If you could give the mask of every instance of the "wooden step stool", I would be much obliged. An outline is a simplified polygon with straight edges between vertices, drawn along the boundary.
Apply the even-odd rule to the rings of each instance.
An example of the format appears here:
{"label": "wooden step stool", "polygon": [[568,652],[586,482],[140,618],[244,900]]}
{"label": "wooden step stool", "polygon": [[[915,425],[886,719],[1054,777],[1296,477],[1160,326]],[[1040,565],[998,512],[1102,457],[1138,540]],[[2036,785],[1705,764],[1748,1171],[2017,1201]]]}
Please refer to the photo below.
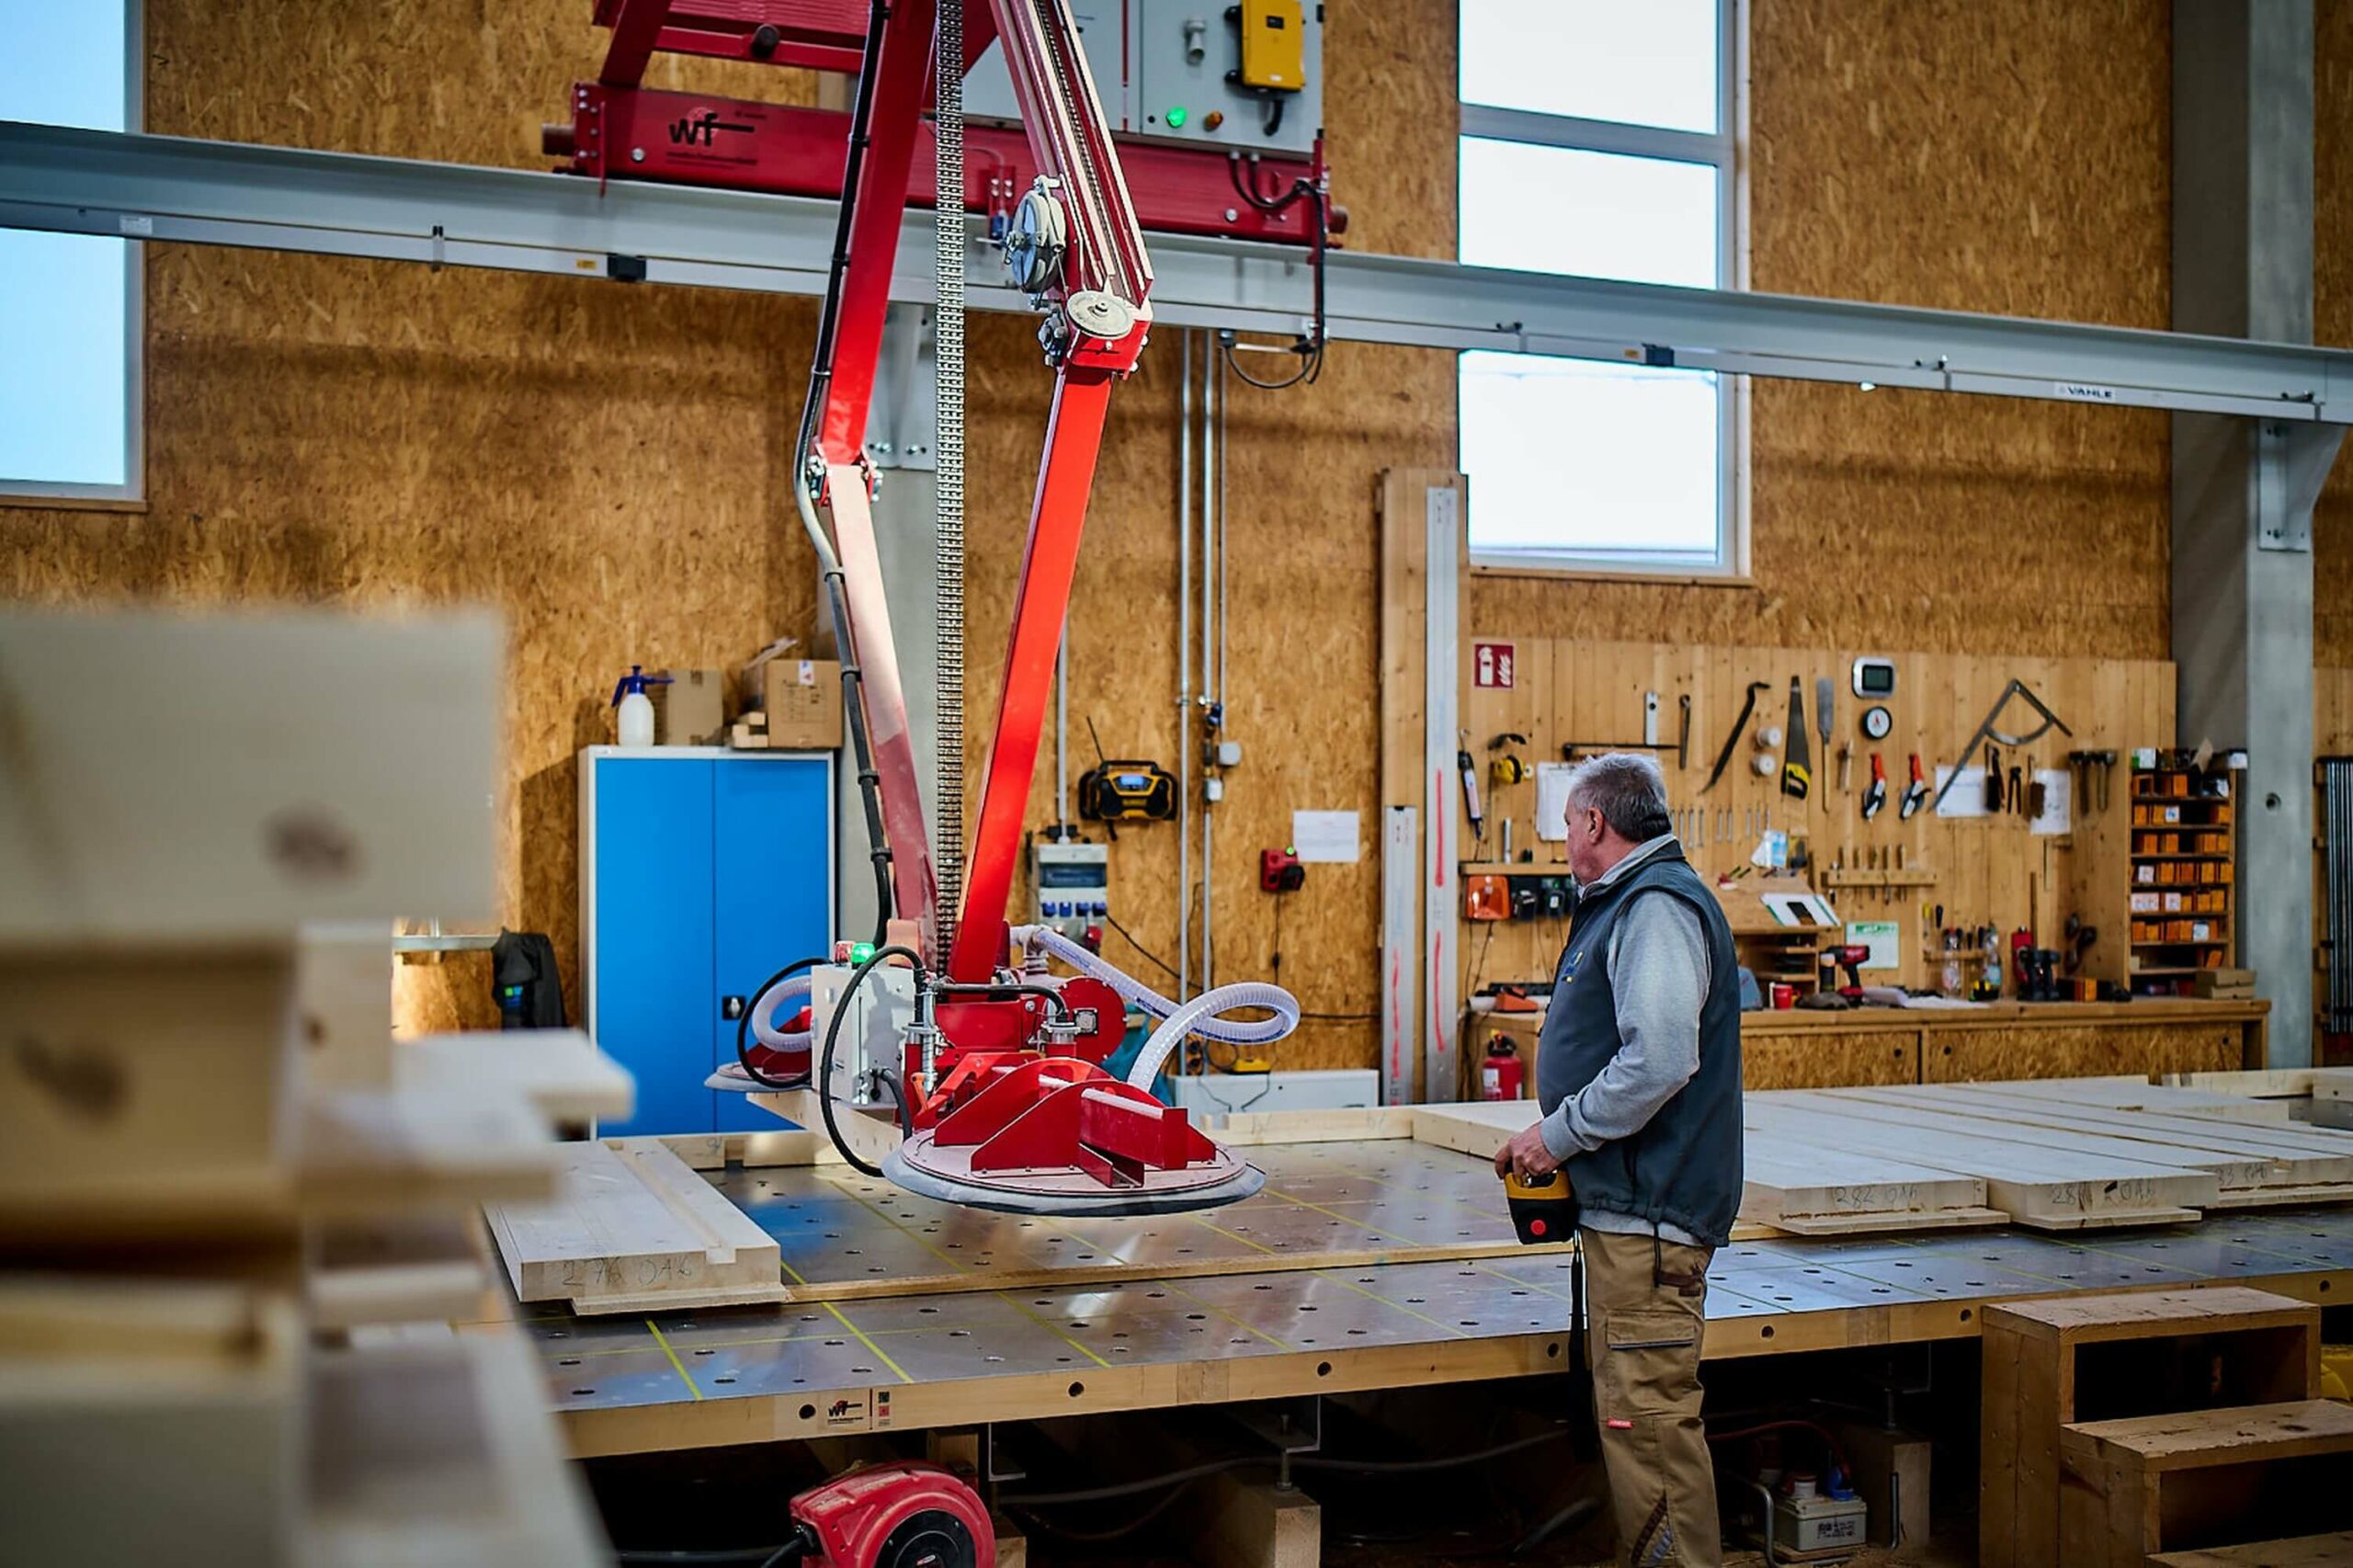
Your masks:
{"label": "wooden step stool", "polygon": [[2242,1545],[2163,1553],[2149,1558],[2150,1568],[2336,1568],[2353,1562],[2353,1531],[2339,1532]]}
{"label": "wooden step stool", "polygon": [[2141,1568],[2151,1554],[2353,1522],[2353,1406],[2328,1400],[2303,1400],[2073,1425],[2062,1430],[2061,1552],[2070,1565]]}
{"label": "wooden step stool", "polygon": [[2320,1316],[2316,1306],[2241,1286],[2188,1290],[2097,1293],[2016,1301],[1986,1309],[1983,1324],[1980,1560],[1984,1568],[2053,1568],[2060,1557],[2061,1427],[2069,1424],[2317,1397],[2319,1392]]}

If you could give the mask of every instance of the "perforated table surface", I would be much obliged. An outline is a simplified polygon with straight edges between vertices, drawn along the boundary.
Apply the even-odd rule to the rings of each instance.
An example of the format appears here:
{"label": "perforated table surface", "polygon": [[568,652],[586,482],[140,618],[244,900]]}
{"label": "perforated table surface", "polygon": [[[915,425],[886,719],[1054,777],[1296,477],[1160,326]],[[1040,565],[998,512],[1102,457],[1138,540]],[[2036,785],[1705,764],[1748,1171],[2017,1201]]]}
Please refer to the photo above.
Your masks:
{"label": "perforated table surface", "polygon": [[[814,1168],[730,1168],[714,1182],[780,1244],[788,1284],[871,1294],[813,1303],[582,1319],[557,1306],[522,1309],[577,1452],[618,1452],[1560,1371],[1568,1364],[1569,1259],[1563,1252],[1518,1250],[1493,1171],[1474,1157],[1394,1141],[1268,1146],[1251,1152],[1270,1177],[1258,1198],[1192,1217],[1065,1221],[993,1214],[935,1203],[858,1176]],[[1706,1355],[1717,1358],[1973,1335],[1983,1305],[2006,1297],[2241,1280],[2323,1303],[2353,1291],[2353,1210],[2312,1209],[2217,1216],[2193,1225],[2054,1235],[2008,1229],[1857,1239],[1734,1242],[1711,1266]],[[1494,1256],[1286,1268],[1281,1257],[1435,1245],[1493,1249]],[[900,1281],[953,1277],[959,1290],[891,1294]],[[1057,1274],[1050,1288],[990,1287],[992,1280]]]}

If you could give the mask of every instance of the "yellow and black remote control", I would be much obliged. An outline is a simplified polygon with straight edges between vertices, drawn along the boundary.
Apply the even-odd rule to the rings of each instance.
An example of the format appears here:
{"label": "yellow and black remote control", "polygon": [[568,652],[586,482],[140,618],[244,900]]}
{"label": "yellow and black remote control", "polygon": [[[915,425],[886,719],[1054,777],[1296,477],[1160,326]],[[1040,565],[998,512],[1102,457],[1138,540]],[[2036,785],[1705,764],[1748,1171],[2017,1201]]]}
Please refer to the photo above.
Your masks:
{"label": "yellow and black remote control", "polygon": [[1524,1181],[1516,1172],[1506,1175],[1505,1182],[1509,1209],[1520,1241],[1526,1244],[1565,1242],[1574,1236],[1577,1207],[1565,1176],[1557,1169],[1543,1177]]}

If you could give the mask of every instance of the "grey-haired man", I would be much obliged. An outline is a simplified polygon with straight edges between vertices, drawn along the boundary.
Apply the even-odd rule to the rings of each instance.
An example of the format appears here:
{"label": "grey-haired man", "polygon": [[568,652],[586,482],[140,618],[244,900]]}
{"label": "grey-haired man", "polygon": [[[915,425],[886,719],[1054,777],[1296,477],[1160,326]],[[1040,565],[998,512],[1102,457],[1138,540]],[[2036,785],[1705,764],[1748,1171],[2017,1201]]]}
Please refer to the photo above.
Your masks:
{"label": "grey-haired man", "polygon": [[1496,1168],[1537,1176],[1562,1167],[1578,1201],[1595,1358],[1595,1403],[1623,1559],[1642,1568],[1720,1562],[1720,1528],[1699,1384],[1707,1267],[1713,1250],[1727,1242],[1742,1194],[1742,1083],[1736,957],[1724,913],[1672,835],[1663,774],[1649,756],[1615,753],[1583,762],[1568,781],[1567,858],[1579,892],[1539,1043],[1536,1089],[1543,1118],[1497,1153]]}

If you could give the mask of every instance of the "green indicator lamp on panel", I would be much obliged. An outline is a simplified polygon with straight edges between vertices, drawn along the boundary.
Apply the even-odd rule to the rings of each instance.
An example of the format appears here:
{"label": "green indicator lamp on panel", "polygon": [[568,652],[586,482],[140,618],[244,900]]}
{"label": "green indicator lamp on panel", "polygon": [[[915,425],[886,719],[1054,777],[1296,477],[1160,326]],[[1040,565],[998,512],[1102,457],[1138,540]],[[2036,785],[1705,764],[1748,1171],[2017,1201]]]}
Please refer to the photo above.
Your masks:
{"label": "green indicator lamp on panel", "polygon": [[1189,112],[1183,105],[1171,106],[1165,113],[1164,118],[1166,124],[1171,130],[1180,130],[1187,124],[1189,118]]}

